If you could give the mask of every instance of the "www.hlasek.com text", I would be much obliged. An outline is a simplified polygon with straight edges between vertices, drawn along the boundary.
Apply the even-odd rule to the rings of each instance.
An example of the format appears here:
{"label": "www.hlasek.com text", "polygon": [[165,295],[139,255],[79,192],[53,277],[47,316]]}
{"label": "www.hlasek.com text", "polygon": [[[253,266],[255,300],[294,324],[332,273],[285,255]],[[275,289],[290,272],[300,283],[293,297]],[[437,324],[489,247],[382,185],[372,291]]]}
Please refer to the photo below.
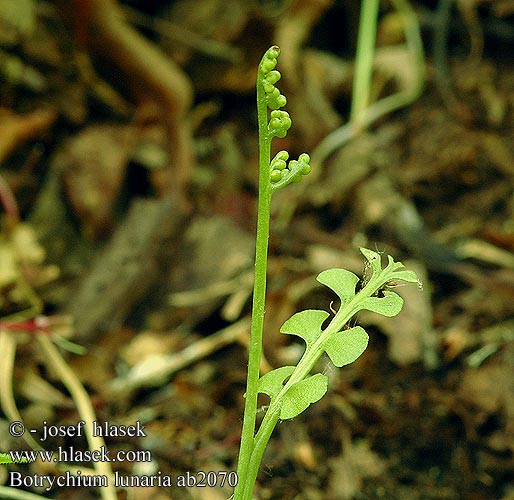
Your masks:
{"label": "www.hlasek.com text", "polygon": [[58,446],[57,451],[49,450],[13,450],[9,452],[11,460],[16,463],[33,462],[39,459],[43,462],[47,463],[68,462],[76,463],[121,462],[152,462],[152,457],[151,452],[147,450],[120,450],[114,453],[107,449],[103,446],[95,450],[84,450],[78,449],[73,446],[66,447]]}

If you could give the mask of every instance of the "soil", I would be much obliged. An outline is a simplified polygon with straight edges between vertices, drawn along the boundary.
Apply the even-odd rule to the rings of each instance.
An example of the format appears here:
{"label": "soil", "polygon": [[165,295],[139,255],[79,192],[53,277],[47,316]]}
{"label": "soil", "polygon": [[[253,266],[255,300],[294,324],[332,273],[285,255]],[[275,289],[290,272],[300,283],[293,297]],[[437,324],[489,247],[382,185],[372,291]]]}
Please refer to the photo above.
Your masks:
{"label": "soil", "polygon": [[[274,149],[287,149],[293,158],[305,151],[313,154],[311,178],[274,194],[262,371],[297,362],[304,348],[299,340],[278,333],[282,323],[298,310],[338,308],[336,299],[314,279],[320,271],[340,266],[362,276],[367,272],[359,246],[390,255],[418,273],[423,286],[391,284],[405,300],[404,310],[394,319],[361,312],[354,320],[370,333],[369,347],[354,364],[338,369],[324,357],[316,369],[329,377],[328,394],[295,419],[278,423],[265,454],[253,498],[260,500],[458,500],[514,500],[514,91],[514,3],[510,1],[411,1],[423,39],[425,67],[413,60],[394,2],[381,2],[371,96],[374,103],[403,91],[412,98],[360,128],[349,128],[360,2],[327,0],[254,1],[188,0],[157,2],[76,0],[62,4],[28,0],[0,9],[1,100],[0,105],[0,201],[3,207],[0,240],[0,343],[4,351],[0,377],[0,451],[31,448],[8,430],[19,415],[38,438],[45,427],[68,429],[83,418],[61,372],[36,338],[43,335],[55,340],[73,375],[85,386],[98,420],[116,427],[104,438],[111,457],[122,450],[131,459],[110,464],[120,476],[170,476],[174,485],[119,489],[118,499],[157,500],[229,499],[233,488],[220,484],[223,472],[235,471],[244,403],[258,181],[258,141],[254,90],[257,65],[264,51],[273,44],[281,46],[279,85],[294,123],[286,139],[274,141]],[[93,463],[76,458],[63,463],[14,464],[0,468],[0,484],[10,487],[16,470],[26,477],[62,474],[72,464],[92,474]],[[26,482],[21,489],[52,499],[101,498],[101,488],[37,487]],[[42,444],[46,450],[88,450],[85,438],[57,432]],[[217,482],[216,487],[180,486],[189,477]],[[338,129],[347,135],[327,150],[325,138]],[[418,96],[415,85],[422,75],[423,87]],[[136,436],[118,435],[123,426]],[[259,420],[268,404],[263,396]]]}

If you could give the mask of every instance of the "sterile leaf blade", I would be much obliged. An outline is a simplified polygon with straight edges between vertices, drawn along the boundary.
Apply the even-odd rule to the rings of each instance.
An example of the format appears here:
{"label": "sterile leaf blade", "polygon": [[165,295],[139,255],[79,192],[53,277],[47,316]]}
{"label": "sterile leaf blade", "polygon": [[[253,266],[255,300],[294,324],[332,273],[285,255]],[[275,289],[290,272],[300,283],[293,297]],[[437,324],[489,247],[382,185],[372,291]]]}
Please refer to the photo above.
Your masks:
{"label": "sterile leaf blade", "polygon": [[404,281],[410,283],[419,283],[419,279],[415,271],[404,269],[406,270],[396,271],[394,273],[394,279]]}
{"label": "sterile leaf blade", "polygon": [[358,326],[342,331],[331,335],[324,344],[325,350],[334,365],[340,367],[347,365],[353,362],[364,352],[367,347],[369,339],[368,335],[362,327]]}
{"label": "sterile leaf blade", "polygon": [[391,291],[385,291],[383,297],[371,296],[373,297],[368,297],[362,302],[361,309],[365,309],[382,315],[388,317],[396,316],[401,310],[403,306],[403,299],[397,294]]}
{"label": "sterile leaf blade", "polygon": [[356,286],[359,281],[359,277],[353,273],[344,269],[334,268],[321,272],[317,277],[317,281],[325,285],[333,290],[338,295],[341,300],[341,304],[343,305],[353,298],[356,292],[355,293]]}
{"label": "sterile leaf blade", "polygon": [[272,399],[277,396],[282,389],[285,381],[293,372],[295,368],[294,366],[283,366],[267,373],[260,377],[258,384],[258,392],[268,395]]}
{"label": "sterile leaf blade", "polygon": [[304,310],[293,315],[282,325],[280,332],[284,334],[289,334],[296,335],[304,339],[308,347],[319,338],[321,334],[323,322],[329,317],[329,313],[321,310]]}
{"label": "sterile leaf blade", "polygon": [[360,250],[368,262],[373,272],[373,274],[381,272],[382,267],[380,254],[376,252],[366,248],[361,247]]}
{"label": "sterile leaf blade", "polygon": [[291,386],[284,396],[280,413],[280,419],[285,420],[293,418],[297,416],[309,407],[313,403],[319,401],[328,390],[328,377],[319,373],[295,383]]}

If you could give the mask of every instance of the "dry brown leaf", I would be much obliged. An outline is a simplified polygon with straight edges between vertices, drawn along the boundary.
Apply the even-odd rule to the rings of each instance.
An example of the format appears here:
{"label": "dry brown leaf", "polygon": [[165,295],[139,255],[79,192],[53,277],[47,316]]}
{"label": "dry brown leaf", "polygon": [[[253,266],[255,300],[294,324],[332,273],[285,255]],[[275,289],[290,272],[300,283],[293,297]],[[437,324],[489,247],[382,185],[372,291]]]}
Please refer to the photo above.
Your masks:
{"label": "dry brown leaf", "polygon": [[136,137],[134,127],[123,125],[92,125],[67,141],[63,144],[53,160],[53,167],[62,172],[66,192],[77,217],[86,235],[90,238],[95,239],[111,229],[114,204],[120,193],[131,151],[134,146]]}
{"label": "dry brown leaf", "polygon": [[504,364],[492,364],[483,366],[478,369],[469,369],[465,371],[462,381],[458,390],[458,397],[462,402],[488,414],[499,412],[514,393],[514,369]]}
{"label": "dry brown leaf", "polygon": [[0,293],[0,305],[4,308],[4,312],[16,304],[25,307],[34,305],[34,298],[32,288],[41,286],[57,278],[59,274],[58,266],[52,265],[44,265],[45,252],[37,241],[33,228],[29,224],[18,223],[9,234],[0,236]]}
{"label": "dry brown leaf", "polygon": [[362,491],[362,483],[365,478],[370,477],[375,477],[385,472],[386,466],[385,462],[363,442],[357,444],[353,443],[347,443],[343,456],[329,460],[329,465],[331,470],[330,481],[330,498],[333,500],[352,500],[358,492]]}
{"label": "dry brown leaf", "polygon": [[0,162],[3,162],[17,147],[31,139],[38,136],[52,125],[56,118],[56,112],[51,109],[40,109],[28,114],[22,115],[15,114],[8,110],[4,109],[0,109]]}

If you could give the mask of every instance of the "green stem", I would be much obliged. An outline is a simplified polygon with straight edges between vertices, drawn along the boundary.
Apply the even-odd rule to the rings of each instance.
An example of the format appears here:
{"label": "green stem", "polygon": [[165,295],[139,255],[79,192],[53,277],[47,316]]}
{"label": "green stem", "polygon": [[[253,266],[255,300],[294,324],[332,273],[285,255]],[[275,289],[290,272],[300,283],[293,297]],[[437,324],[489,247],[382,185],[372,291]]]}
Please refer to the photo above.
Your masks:
{"label": "green stem", "polygon": [[310,349],[306,350],[290,377],[280,392],[273,400],[253,440],[253,447],[249,461],[245,470],[244,482],[241,482],[242,496],[238,496],[237,491],[234,500],[251,500],[254,487],[264,452],[274,429],[279,419],[282,399],[292,385],[306,378],[312,371],[318,361],[325,351],[325,343],[330,336],[341,331],[344,325],[360,310],[360,306],[364,299],[373,295],[386,283],[392,278],[392,270],[389,265],[385,269],[373,274],[366,286],[355,295],[352,300],[339,310],[330,323]]}
{"label": "green stem", "polygon": [[372,70],[375,48],[377,20],[379,0],[363,0],[361,9],[359,29],[356,59],[355,76],[353,81],[351,113],[350,122],[360,121],[362,114],[369,104]]}
{"label": "green stem", "polygon": [[46,497],[28,492],[19,490],[18,488],[5,486],[0,486],[0,498],[10,499],[15,500],[45,500]]}
{"label": "green stem", "polygon": [[[391,0],[404,23],[406,43],[412,58],[411,66],[415,74],[415,81],[408,87],[369,105],[358,118],[358,122],[351,121],[327,135],[319,144],[312,155],[312,164],[321,165],[333,152],[357,136],[362,130],[367,128],[384,116],[416,100],[422,93],[425,77],[424,49],[417,17],[409,2],[405,0]],[[354,92],[361,86],[354,80]],[[316,180],[316,174],[309,179],[311,183]],[[357,113],[352,104],[352,116]],[[304,188],[308,188],[309,184],[305,183]],[[317,168],[318,175],[322,170]],[[353,93],[353,101],[357,99]]]}
{"label": "green stem", "polygon": [[[259,378],[265,308],[266,282],[271,198],[270,167],[271,137],[268,130],[267,103],[262,83],[258,78],[257,85],[257,101],[259,132],[259,191],[254,283],[252,313],[246,395],[240,449],[237,472],[239,481],[234,493],[234,500],[251,499],[255,479],[251,482],[248,477],[248,471],[254,447],[255,426],[257,409],[258,387]],[[250,490],[250,496],[245,495],[246,490]]]}
{"label": "green stem", "polygon": [[[244,490],[241,500],[252,500],[252,496],[256,480],[260,467],[263,455],[273,431],[278,421],[280,413],[280,405],[273,405],[273,408],[270,406],[259,428],[254,440],[254,445],[246,474],[246,480],[243,486]],[[240,499],[236,496],[234,500],[238,500]]]}

